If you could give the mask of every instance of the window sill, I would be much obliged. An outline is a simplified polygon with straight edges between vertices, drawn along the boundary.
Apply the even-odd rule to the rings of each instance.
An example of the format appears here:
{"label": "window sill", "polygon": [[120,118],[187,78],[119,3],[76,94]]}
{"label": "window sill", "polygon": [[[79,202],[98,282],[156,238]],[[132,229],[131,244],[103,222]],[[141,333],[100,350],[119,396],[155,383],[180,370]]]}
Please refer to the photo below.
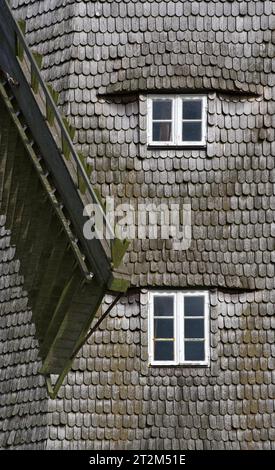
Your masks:
{"label": "window sill", "polygon": [[188,363],[190,364],[148,364],[148,367],[153,368],[191,368],[189,367],[196,368],[210,368],[210,363],[204,364],[192,363]]}
{"label": "window sill", "polygon": [[201,150],[206,149],[207,145],[206,144],[202,144],[194,145],[195,144],[187,145],[188,144],[180,145],[170,145],[152,144],[148,144],[147,147],[150,150],[163,150],[167,149],[172,150],[182,150],[186,149],[193,150]]}

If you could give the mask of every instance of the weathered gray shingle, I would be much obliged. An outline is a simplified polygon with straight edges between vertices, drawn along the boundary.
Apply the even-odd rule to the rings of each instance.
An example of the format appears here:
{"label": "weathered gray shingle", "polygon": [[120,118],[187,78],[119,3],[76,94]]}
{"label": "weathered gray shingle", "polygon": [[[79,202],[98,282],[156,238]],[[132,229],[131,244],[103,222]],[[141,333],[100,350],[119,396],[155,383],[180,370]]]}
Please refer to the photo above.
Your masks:
{"label": "weathered gray shingle", "polygon": [[[45,448],[47,435],[47,399],[44,381],[37,371],[41,365],[39,360],[37,343],[34,339],[34,329],[31,320],[31,313],[27,306],[26,294],[23,290],[23,278],[18,274],[17,262],[14,255],[14,251],[10,246],[10,235],[5,229],[5,219],[1,217],[0,263],[1,269],[0,308],[1,319],[0,364],[1,371],[0,378],[1,411],[0,416],[1,427],[0,436],[0,445],[1,449],[12,448],[18,448],[27,449],[34,445],[36,449]],[[35,434],[30,434],[31,429]],[[3,260],[7,260],[4,266]]]}

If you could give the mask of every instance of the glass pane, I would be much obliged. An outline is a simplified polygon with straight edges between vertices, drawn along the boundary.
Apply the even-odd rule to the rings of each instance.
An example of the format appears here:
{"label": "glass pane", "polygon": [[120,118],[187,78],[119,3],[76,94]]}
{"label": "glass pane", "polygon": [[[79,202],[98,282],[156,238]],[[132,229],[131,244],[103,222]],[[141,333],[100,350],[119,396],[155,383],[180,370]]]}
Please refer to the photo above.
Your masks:
{"label": "glass pane", "polygon": [[200,100],[183,100],[182,111],[182,118],[185,119],[201,119],[202,115],[202,101]]}
{"label": "glass pane", "polygon": [[204,316],[204,297],[202,296],[185,296],[184,299],[184,312],[185,316]]}
{"label": "glass pane", "polygon": [[164,361],[170,361],[174,360],[174,342],[172,341],[155,341],[154,350],[154,360],[159,361],[163,360]]}
{"label": "glass pane", "polygon": [[166,141],[170,142],[171,141],[171,137],[172,123],[170,122],[154,122],[153,125],[153,141]]}
{"label": "glass pane", "polygon": [[204,320],[202,319],[185,319],[184,326],[184,330],[185,338],[204,338]]}
{"label": "glass pane", "polygon": [[188,361],[203,361],[205,360],[204,347],[204,342],[196,342],[186,341],[185,344],[185,360]]}
{"label": "glass pane", "polygon": [[154,337],[157,338],[173,338],[174,336],[174,323],[173,319],[155,319],[154,322]]}
{"label": "glass pane", "polygon": [[173,316],[174,298],[171,296],[154,296],[154,316]]}
{"label": "glass pane", "polygon": [[172,116],[172,101],[168,99],[166,100],[161,100],[155,99],[157,100],[153,100],[153,120],[170,120]]}
{"label": "glass pane", "polygon": [[182,141],[192,141],[196,142],[202,140],[202,126],[201,122],[183,122],[182,129]]}

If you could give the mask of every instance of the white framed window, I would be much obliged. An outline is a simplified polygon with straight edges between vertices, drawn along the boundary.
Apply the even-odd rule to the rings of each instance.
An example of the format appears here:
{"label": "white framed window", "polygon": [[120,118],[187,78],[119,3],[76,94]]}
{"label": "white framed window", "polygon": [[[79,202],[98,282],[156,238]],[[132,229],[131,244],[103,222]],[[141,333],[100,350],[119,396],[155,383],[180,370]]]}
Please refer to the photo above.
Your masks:
{"label": "white framed window", "polygon": [[207,101],[207,95],[180,95],[148,95],[147,100],[147,119],[148,141],[148,145],[165,146],[202,146],[206,144]]}
{"label": "white framed window", "polygon": [[148,295],[149,311],[149,363],[152,365],[192,365],[196,366],[205,365],[209,365],[210,356],[209,343],[209,293],[206,291],[150,291]]}

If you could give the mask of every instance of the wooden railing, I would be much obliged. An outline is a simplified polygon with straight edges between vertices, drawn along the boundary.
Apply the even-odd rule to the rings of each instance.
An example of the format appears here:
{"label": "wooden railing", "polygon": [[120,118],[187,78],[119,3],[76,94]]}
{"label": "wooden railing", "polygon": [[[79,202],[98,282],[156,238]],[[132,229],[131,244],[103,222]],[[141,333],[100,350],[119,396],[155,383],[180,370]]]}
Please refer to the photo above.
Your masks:
{"label": "wooden railing", "polygon": [[[91,167],[87,164],[84,156],[77,152],[72,141],[75,131],[66,118],[62,117],[57,107],[58,94],[51,86],[46,84],[41,74],[40,69],[42,58],[39,54],[31,52],[24,37],[25,25],[24,21],[16,22],[7,1],[0,0],[0,28],[5,44],[0,45],[0,57],[4,70],[13,82],[14,95],[31,130],[35,129],[34,136],[47,165],[56,183],[56,188],[73,224],[86,258],[90,259],[90,266],[97,260],[99,278],[101,274],[105,283],[113,268],[118,267],[128,246],[128,242],[116,239],[113,229],[106,216],[104,208],[99,196],[92,186],[90,180]],[[86,240],[83,234],[83,226],[88,217],[83,212],[85,207],[90,204],[96,204],[103,224],[103,230],[92,240]],[[48,146],[47,139],[43,134],[48,134],[48,140],[54,139],[54,143],[56,148],[54,152],[46,148]],[[40,114],[34,117],[29,109],[33,102],[33,108],[39,108]],[[104,251],[104,259],[98,260]],[[18,89],[16,85],[17,79],[19,83]]]}
{"label": "wooden railing", "polygon": [[25,31],[25,21],[19,20],[17,24],[14,20],[14,29],[16,36],[16,42],[17,54],[22,70],[29,85],[35,95],[37,103],[54,136],[65,164],[73,179],[75,186],[79,189],[84,205],[93,203],[97,205],[104,222],[104,227],[105,239],[108,246],[115,237],[112,228],[107,219],[103,208],[101,202],[93,188],[89,179],[90,173],[89,167],[85,162],[84,156],[76,152],[74,145],[72,141],[75,131],[67,119],[61,116],[57,107],[58,93],[53,89],[51,85],[47,85],[43,79],[39,68],[42,63],[42,55],[31,52],[26,43],[24,35]]}

